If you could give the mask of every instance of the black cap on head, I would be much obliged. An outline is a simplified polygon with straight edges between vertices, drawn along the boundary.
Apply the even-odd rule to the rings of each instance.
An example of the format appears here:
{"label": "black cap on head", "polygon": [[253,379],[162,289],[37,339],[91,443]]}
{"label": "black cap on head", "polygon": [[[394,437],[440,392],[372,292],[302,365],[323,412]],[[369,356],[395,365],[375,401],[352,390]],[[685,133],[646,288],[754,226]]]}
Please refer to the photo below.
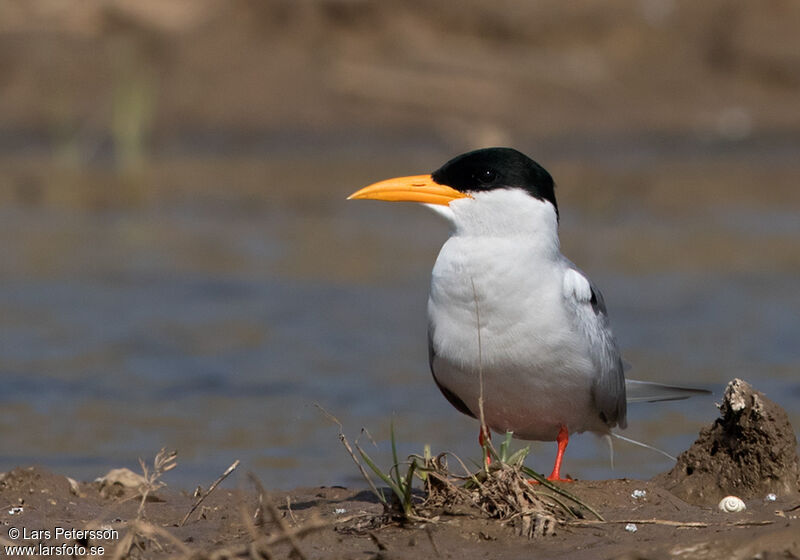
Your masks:
{"label": "black cap on head", "polygon": [[519,188],[525,190],[533,197],[550,202],[559,214],[555,196],[553,179],[545,169],[526,155],[512,148],[486,148],[463,154],[452,159],[431,174],[433,179],[438,184],[445,185],[466,193],[508,188]]}

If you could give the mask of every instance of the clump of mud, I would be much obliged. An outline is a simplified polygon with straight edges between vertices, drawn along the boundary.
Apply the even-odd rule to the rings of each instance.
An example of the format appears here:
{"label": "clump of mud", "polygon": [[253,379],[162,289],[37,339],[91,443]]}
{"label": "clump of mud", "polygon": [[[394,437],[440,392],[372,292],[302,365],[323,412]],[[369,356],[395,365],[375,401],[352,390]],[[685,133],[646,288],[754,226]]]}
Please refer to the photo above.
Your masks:
{"label": "clump of mud", "polygon": [[675,466],[668,472],[656,476],[653,480],[687,502],[698,505],[714,505],[724,496],[734,494],[744,499],[762,497],[771,492],[780,495],[792,494],[800,491],[800,465],[797,454],[797,441],[785,411],[747,383],[735,378],[726,388],[720,408],[721,416],[709,427],[702,429],[696,442],[680,455]]}

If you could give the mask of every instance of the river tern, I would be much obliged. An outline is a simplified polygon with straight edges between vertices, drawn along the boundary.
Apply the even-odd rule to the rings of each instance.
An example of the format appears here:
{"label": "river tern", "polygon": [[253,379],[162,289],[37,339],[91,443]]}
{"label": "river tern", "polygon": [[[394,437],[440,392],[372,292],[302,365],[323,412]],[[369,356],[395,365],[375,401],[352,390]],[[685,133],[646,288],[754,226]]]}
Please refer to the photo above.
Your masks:
{"label": "river tern", "polygon": [[627,402],[679,399],[707,391],[625,379],[623,364],[601,292],[588,276],[561,253],[558,233],[559,213],[552,176],[540,165],[516,149],[486,148],[459,155],[432,173],[380,181],[355,192],[348,198],[422,202],[445,218],[453,228],[433,267],[428,307],[428,339],[430,368],[437,386],[449,402],[462,413],[484,420],[490,430],[527,440],[556,441],[559,447],[550,480],[561,481],[561,462],[571,434],[587,431],[608,436],[615,427],[626,428]]}

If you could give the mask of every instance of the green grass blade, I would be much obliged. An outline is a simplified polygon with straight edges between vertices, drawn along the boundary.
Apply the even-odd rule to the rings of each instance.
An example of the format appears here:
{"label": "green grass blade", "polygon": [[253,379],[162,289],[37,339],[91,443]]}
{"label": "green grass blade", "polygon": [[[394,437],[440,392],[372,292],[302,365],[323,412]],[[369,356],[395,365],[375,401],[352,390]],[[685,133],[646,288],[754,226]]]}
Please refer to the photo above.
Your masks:
{"label": "green grass blade", "polygon": [[397,451],[395,434],[394,425],[394,418],[392,417],[390,424],[390,436],[393,462],[394,468],[389,470],[390,474],[394,472],[396,477],[395,481],[400,488],[403,485],[399,470],[399,459]]}
{"label": "green grass blade", "polygon": [[[404,494],[402,492],[394,480],[389,476],[381,471],[381,470],[372,460],[360,447],[356,446],[362,458],[366,463],[380,479],[384,481],[397,496],[400,497]],[[384,498],[384,504],[387,502]]]}
{"label": "green grass blade", "polygon": [[[422,462],[423,468],[419,469],[420,471],[417,475],[423,482],[427,480],[428,465],[431,465],[432,461],[432,456],[430,446],[429,444],[425,444],[423,449],[423,453]],[[412,460],[416,462],[416,458],[412,456]]]}
{"label": "green grass blade", "polygon": [[500,446],[499,460],[504,463],[507,463],[508,452],[511,442],[512,432],[507,431],[503,440]]}
{"label": "green grass blade", "polygon": [[547,480],[544,476],[523,465],[521,470],[528,476],[539,482],[544,487],[567,498],[581,507],[585,509],[595,516],[599,521],[605,521],[601,515],[590,506],[569,492]]}
{"label": "green grass blade", "polygon": [[518,450],[510,456],[507,460],[507,464],[514,466],[520,465],[520,467],[529,453],[529,446]]}

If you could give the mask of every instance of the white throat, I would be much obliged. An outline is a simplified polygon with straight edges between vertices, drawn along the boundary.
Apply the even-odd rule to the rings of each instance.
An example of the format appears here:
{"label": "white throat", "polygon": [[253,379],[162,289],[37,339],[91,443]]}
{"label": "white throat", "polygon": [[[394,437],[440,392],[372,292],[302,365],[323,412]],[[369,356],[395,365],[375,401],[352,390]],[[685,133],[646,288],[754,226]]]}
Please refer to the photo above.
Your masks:
{"label": "white throat", "polygon": [[473,193],[471,198],[463,198],[452,201],[448,206],[436,205],[426,205],[445,218],[453,226],[453,237],[511,238],[524,237],[542,249],[558,252],[559,248],[557,215],[554,207],[550,202],[534,198],[522,189],[498,189],[489,191]]}

